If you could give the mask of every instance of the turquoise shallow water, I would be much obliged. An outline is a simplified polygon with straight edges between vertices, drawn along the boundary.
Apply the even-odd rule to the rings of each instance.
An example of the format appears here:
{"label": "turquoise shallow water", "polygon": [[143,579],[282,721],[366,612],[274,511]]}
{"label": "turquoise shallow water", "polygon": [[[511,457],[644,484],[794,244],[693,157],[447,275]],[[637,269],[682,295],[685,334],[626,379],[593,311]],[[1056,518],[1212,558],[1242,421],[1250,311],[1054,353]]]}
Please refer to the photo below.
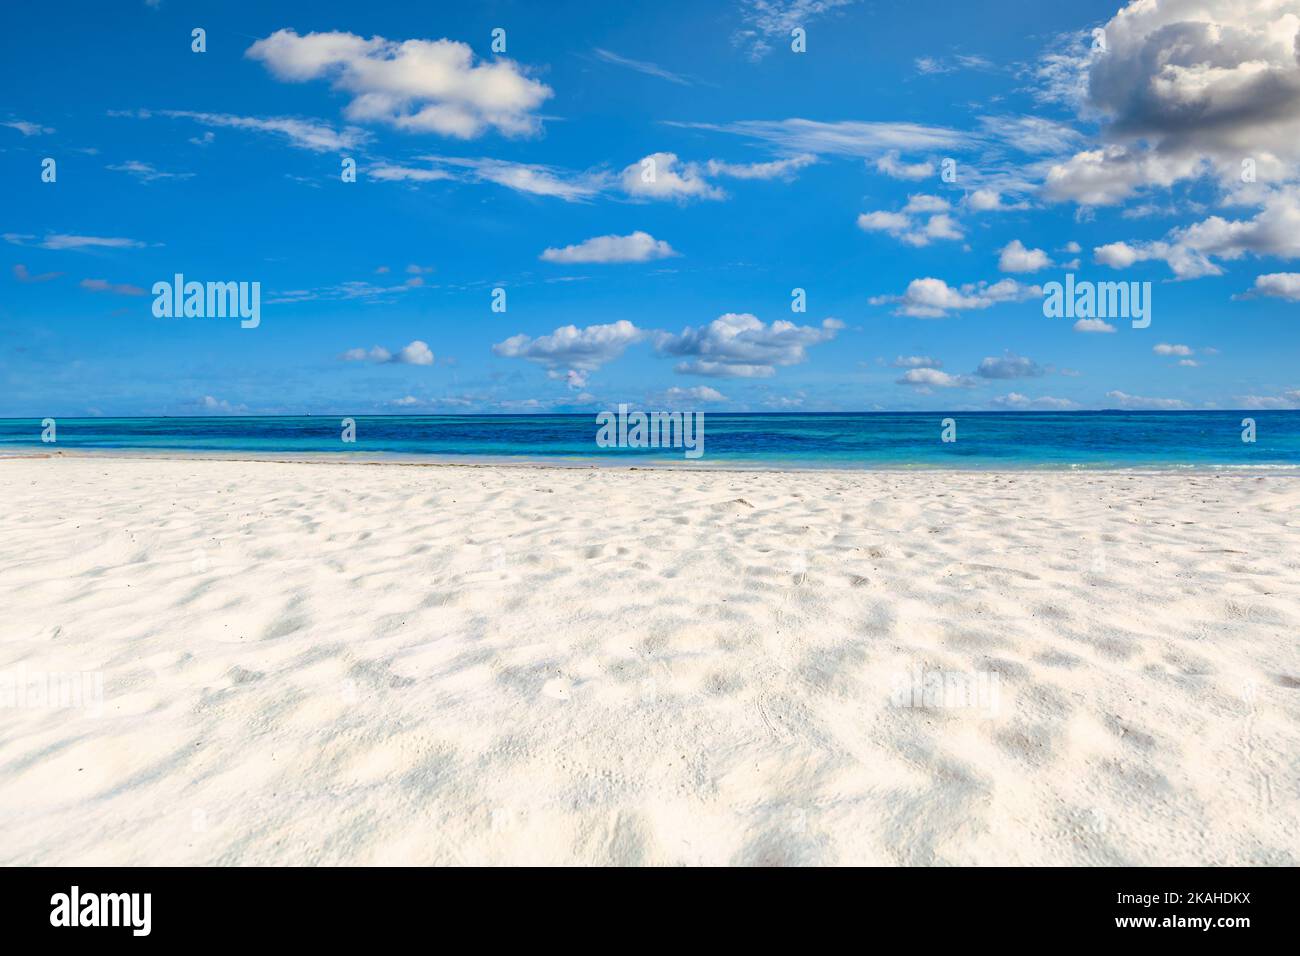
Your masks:
{"label": "turquoise shallow water", "polygon": [[[958,467],[981,468],[1246,466],[1300,466],[1300,411],[1125,412],[1005,413],[1001,412],[778,414],[705,414],[704,455],[693,464],[767,464],[794,467]],[[56,444],[42,444],[39,419],[0,419],[0,451],[170,451],[279,455],[297,454],[448,459],[590,460],[609,463],[685,462],[682,450],[597,447],[595,415],[537,415],[527,416],[356,416],[357,442],[342,443],[340,417],[243,417],[58,419]],[[942,418],[956,419],[957,441],[941,442]],[[1242,418],[1256,421],[1257,441],[1242,442]]]}

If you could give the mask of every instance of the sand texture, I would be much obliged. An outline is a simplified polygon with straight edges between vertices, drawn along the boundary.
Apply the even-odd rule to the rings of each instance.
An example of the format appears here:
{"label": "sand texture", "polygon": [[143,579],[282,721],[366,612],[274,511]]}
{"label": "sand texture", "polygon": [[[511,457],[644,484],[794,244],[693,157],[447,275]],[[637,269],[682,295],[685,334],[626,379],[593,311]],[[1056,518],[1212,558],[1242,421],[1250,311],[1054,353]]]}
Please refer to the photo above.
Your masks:
{"label": "sand texture", "polygon": [[[1246,473],[748,472],[383,465],[57,457],[0,460],[0,691],[0,864],[1295,864],[1300,861],[1300,478]],[[14,676],[84,674],[82,706],[51,706]]]}

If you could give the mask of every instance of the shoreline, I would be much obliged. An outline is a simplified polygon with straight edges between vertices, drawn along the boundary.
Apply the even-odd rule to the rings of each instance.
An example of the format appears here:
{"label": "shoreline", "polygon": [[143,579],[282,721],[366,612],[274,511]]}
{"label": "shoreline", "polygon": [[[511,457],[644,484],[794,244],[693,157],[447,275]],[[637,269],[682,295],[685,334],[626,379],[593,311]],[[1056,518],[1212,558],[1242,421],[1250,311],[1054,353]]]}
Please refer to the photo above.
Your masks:
{"label": "shoreline", "polygon": [[604,458],[558,459],[476,455],[459,458],[396,453],[376,454],[341,452],[258,452],[166,449],[86,449],[43,451],[34,449],[29,452],[0,451],[0,462],[48,459],[198,461],[297,464],[386,465],[414,467],[553,469],[604,471],[660,471],[694,473],[770,473],[854,475],[883,474],[1143,474],[1162,475],[1186,473],[1296,476],[1300,471],[1300,463],[1235,464],[1174,462],[1164,465],[1148,463],[1129,465],[1075,463],[1031,465],[973,465],[966,467],[924,464],[865,464],[854,468],[840,464],[797,464],[780,461],[728,462],[689,462],[681,460],[618,462]]}

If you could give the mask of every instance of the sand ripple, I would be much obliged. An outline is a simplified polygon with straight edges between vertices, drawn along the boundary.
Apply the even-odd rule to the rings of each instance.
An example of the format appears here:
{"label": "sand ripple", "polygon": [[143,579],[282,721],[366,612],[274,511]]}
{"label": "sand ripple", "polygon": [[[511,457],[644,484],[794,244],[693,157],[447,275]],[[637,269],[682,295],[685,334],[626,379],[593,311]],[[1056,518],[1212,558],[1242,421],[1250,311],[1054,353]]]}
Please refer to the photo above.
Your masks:
{"label": "sand ripple", "polygon": [[[95,673],[102,679],[103,710],[0,706],[0,864],[374,863],[791,864],[1297,864],[1300,856],[1300,479],[1239,473],[744,473],[51,458],[0,461],[0,608],[4,609],[0,673]],[[899,701],[899,688],[916,674],[947,676],[949,692]],[[960,694],[993,680],[996,701]]]}

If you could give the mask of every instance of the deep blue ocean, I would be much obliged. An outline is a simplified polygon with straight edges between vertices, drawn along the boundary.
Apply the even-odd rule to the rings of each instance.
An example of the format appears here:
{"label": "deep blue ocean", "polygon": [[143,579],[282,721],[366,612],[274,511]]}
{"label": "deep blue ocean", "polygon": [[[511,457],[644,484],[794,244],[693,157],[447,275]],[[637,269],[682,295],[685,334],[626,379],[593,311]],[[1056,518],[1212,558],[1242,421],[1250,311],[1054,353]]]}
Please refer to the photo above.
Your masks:
{"label": "deep blue ocean", "polygon": [[[178,451],[276,456],[336,455],[342,458],[412,458],[430,460],[529,460],[616,463],[674,462],[698,466],[755,464],[791,467],[874,468],[941,467],[987,468],[1243,466],[1300,466],[1300,411],[1016,412],[764,414],[705,414],[704,457],[686,462],[681,449],[600,448],[594,415],[463,416],[356,416],[356,443],[341,442],[341,417],[58,418],[56,443],[42,444],[40,419],[0,419],[0,454],[39,451]],[[942,420],[950,416],[956,423],[956,442],[941,442]],[[1242,441],[1243,417],[1256,421],[1256,442]]]}

